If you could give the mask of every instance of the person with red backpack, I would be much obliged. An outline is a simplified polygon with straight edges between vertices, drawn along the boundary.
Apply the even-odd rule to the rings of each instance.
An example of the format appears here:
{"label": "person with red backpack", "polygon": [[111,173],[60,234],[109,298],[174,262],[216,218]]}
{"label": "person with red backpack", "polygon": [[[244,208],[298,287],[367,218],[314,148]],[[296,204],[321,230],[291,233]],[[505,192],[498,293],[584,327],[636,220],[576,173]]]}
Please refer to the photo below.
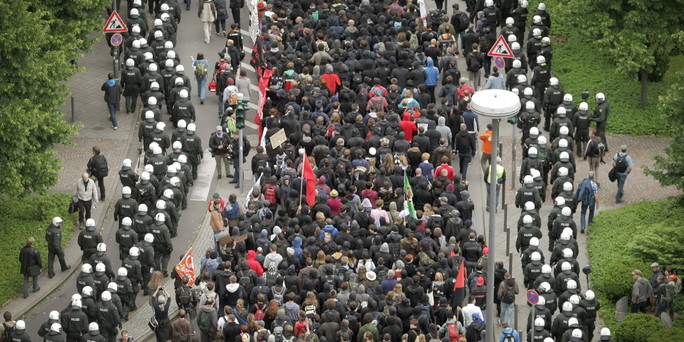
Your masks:
{"label": "person with red backpack", "polygon": [[452,342],[466,342],[465,337],[465,329],[461,323],[454,314],[453,312],[448,312],[446,321],[440,328],[437,335],[447,338]]}

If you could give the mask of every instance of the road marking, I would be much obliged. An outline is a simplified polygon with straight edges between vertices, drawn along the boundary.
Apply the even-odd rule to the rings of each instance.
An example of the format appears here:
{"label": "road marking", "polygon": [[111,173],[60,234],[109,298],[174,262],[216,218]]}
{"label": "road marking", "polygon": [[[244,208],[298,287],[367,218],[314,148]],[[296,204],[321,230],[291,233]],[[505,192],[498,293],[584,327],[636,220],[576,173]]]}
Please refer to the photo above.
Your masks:
{"label": "road marking", "polygon": [[211,156],[209,152],[205,150],[203,153],[203,161],[200,165],[198,169],[198,177],[195,181],[189,196],[191,201],[206,201],[208,196],[215,169],[215,160]]}
{"label": "road marking", "polygon": [[249,71],[254,72],[255,72],[255,70],[250,64],[243,62],[241,62],[240,67]]}

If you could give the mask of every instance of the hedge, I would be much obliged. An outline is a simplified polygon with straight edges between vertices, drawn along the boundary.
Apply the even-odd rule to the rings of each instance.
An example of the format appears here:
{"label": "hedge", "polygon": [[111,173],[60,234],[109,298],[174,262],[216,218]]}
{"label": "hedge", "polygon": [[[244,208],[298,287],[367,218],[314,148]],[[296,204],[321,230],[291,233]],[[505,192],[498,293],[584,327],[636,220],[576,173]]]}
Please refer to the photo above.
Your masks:
{"label": "hedge", "polygon": [[621,322],[617,326],[614,330],[613,335],[617,342],[643,342],[656,332],[662,330],[668,330],[660,320],[660,319],[652,315],[646,314],[630,314]]}
{"label": "hedge", "polygon": [[[64,220],[63,229],[63,245],[68,242],[74,230],[74,215],[68,214],[68,206],[72,196],[65,194],[55,194],[53,195],[33,196],[21,198],[0,198],[0,216],[2,220],[0,224],[0,231],[2,235],[0,242],[0,257],[5,263],[4,271],[7,275],[0,278],[0,302],[3,306],[11,299],[23,291],[23,276],[19,273],[20,266],[18,257],[20,249],[25,246],[27,238],[33,236],[36,241],[35,247],[40,251],[45,271],[47,267],[47,244],[44,237],[45,231],[54,216],[61,216]],[[59,269],[58,261],[55,259],[55,268]]]}
{"label": "hedge", "polygon": [[[603,211],[598,215],[589,230],[588,239],[588,254],[593,270],[591,276],[592,286],[602,306],[600,314],[606,325],[612,329],[616,327],[615,316],[615,302],[624,296],[630,296],[633,282],[631,272],[636,269],[642,270],[644,277],[650,279],[651,275],[650,264],[657,261],[662,265],[671,266],[669,253],[652,255],[642,253],[644,249],[635,242],[642,241],[641,237],[646,231],[653,240],[648,242],[654,245],[664,245],[665,240],[672,245],[677,245],[676,237],[681,235],[665,235],[660,231],[665,232],[671,227],[684,227],[684,211],[681,206],[681,196],[659,201],[646,201],[611,210]],[[678,307],[684,303],[684,295],[679,295],[678,300]],[[681,326],[680,320],[676,320],[674,325]],[[680,247],[683,241],[679,241]],[[657,241],[658,236],[661,242]]]}

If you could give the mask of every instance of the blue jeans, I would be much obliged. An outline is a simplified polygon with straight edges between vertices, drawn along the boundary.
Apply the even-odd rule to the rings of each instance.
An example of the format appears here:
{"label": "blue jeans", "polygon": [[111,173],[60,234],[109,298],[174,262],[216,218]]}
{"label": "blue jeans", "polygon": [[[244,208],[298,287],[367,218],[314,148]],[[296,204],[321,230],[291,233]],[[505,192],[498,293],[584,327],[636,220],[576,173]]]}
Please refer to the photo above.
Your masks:
{"label": "blue jeans", "polygon": [[509,326],[511,326],[512,325],[513,315],[515,307],[515,303],[511,303],[509,304],[501,302],[500,323],[508,322]]}
{"label": "blue jeans", "polygon": [[35,292],[39,290],[40,289],[37,280],[38,276],[34,277],[30,277],[29,275],[24,275],[23,288],[24,292],[23,290],[24,297],[27,297],[28,295],[28,291],[29,277],[32,278],[33,282],[33,291]]}
{"label": "blue jeans", "polygon": [[[490,183],[486,183],[485,181],[486,191],[487,189],[486,207],[487,209],[491,208],[489,207],[490,203],[489,201],[490,189]],[[498,206],[499,197],[501,185],[497,184],[496,187],[496,195],[495,210]]]}
{"label": "blue jeans", "polygon": [[618,189],[615,198],[616,202],[621,202],[624,192],[624,185],[628,174],[629,173],[626,172],[622,173],[618,173],[617,184],[618,182]]}
{"label": "blue jeans", "polygon": [[468,165],[472,159],[472,155],[469,153],[459,153],[459,171],[461,175],[462,181],[466,180]]}
{"label": "blue jeans", "polygon": [[217,90],[218,106],[218,116],[221,117],[223,116],[224,112],[223,94]]}
{"label": "blue jeans", "polygon": [[240,173],[239,163],[239,159],[232,159],[234,171],[233,181],[237,182],[238,186],[239,185],[240,179],[239,177]]}
{"label": "blue jeans", "polygon": [[107,103],[108,108],[110,115],[110,120],[113,126],[114,127],[118,127],[118,123],[117,121],[116,114],[117,110],[116,109],[117,105],[112,103]]}
{"label": "blue jeans", "polygon": [[589,214],[588,223],[589,225],[593,223],[593,221],[595,210],[595,205],[591,205],[591,206],[587,205],[582,202],[581,214],[580,218],[581,226],[582,229],[586,228],[587,225],[585,221],[587,210],[588,208],[589,210]]}
{"label": "blue jeans", "polygon": [[201,100],[204,100],[206,96],[207,81],[207,77],[205,76],[199,76],[201,77],[196,77],[197,84],[199,96]]}

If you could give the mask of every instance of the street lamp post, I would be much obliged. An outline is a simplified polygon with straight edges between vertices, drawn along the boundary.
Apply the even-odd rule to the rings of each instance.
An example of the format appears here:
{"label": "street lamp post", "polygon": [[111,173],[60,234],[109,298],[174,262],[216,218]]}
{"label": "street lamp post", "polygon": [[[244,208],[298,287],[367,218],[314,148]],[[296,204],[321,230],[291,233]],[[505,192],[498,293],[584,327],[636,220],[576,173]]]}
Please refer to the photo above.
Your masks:
{"label": "street lamp post", "polygon": [[495,294],[494,283],[495,258],[496,212],[497,200],[496,191],[497,181],[490,181],[496,169],[496,162],[499,146],[499,125],[501,119],[517,114],[520,108],[520,101],[518,96],[510,91],[498,89],[490,89],[476,92],[472,97],[471,102],[473,112],[481,116],[492,118],[492,149],[490,165],[489,199],[489,233],[488,238],[489,252],[487,270],[487,292],[486,297],[487,307],[485,320],[487,325],[485,341],[490,342],[495,341],[494,332],[493,330],[495,321],[494,316],[495,309],[494,298]]}

